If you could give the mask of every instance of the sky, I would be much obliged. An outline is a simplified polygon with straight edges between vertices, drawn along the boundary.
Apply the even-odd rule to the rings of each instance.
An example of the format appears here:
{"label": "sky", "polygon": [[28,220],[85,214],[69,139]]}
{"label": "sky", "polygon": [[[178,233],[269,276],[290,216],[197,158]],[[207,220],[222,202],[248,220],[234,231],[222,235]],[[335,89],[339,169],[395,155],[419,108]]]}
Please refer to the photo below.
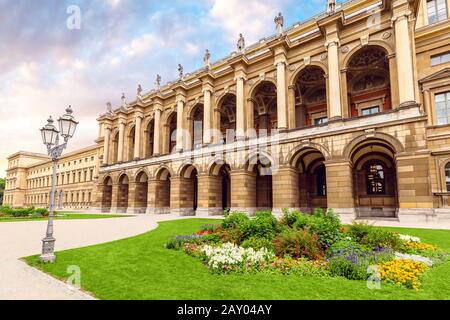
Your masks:
{"label": "sky", "polygon": [[207,47],[212,55],[212,61],[219,60],[235,50],[239,33],[243,33],[248,45],[275,33],[274,17],[281,11],[287,27],[325,10],[327,0],[162,0],[0,0],[0,177],[6,175],[7,157],[18,151],[45,152],[39,131],[51,114],[55,119],[62,115],[68,105],[72,106],[75,116],[80,123],[74,138],[70,140],[67,152],[92,145],[98,136],[97,117],[106,111],[106,103],[111,102],[115,106],[120,106],[122,91],[130,102],[135,99],[137,85],[141,84],[145,93],[154,88],[156,73],[161,75],[163,84],[176,79],[178,62],[184,66],[185,74],[202,67],[204,51]]}

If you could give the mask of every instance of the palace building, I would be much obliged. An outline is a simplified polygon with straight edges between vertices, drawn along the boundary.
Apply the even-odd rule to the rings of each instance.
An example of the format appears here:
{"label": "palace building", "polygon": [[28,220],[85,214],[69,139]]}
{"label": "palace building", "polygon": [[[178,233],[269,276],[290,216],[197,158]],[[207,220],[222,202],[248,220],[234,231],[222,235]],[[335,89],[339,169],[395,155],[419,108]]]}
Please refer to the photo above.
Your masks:
{"label": "palace building", "polygon": [[[277,215],[285,208],[309,212],[316,208],[332,208],[345,220],[372,217],[419,221],[438,221],[450,217],[450,0],[353,0],[339,4],[329,1],[327,11],[290,27],[284,27],[282,14],[275,18],[276,34],[247,47],[241,35],[234,53],[212,64],[207,50],[204,68],[188,74],[179,66],[180,79],[162,86],[158,75],[155,89],[144,94],[139,86],[135,102],[127,102],[124,95],[122,105],[98,118],[100,133],[95,146],[66,156],[60,162],[58,188],[59,206],[66,208],[85,208],[105,212],[115,212],[193,215],[205,216],[221,214],[225,210],[243,210],[250,214],[260,209],[271,209]],[[10,157],[5,202],[14,206],[47,205],[49,191],[48,183],[50,161],[43,156],[21,152]]]}

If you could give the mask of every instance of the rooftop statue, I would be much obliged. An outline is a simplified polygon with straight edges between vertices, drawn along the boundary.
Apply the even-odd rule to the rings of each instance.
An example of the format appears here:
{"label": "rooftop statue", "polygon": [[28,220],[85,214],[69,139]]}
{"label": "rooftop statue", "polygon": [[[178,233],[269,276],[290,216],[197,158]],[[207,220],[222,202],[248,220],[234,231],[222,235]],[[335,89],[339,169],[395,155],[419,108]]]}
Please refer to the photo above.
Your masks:
{"label": "rooftop statue", "polygon": [[126,98],[124,93],[122,93],[122,98],[121,96],[122,103],[122,107],[126,108],[127,106]]}
{"label": "rooftop statue", "polygon": [[239,53],[242,53],[244,51],[245,47],[245,39],[242,34],[242,32],[239,36],[239,38],[237,44],[237,48]]}
{"label": "rooftop statue", "polygon": [[138,100],[141,100],[142,98],[142,94],[143,90],[141,85],[139,84],[137,88],[137,96]]}
{"label": "rooftop statue", "polygon": [[327,9],[327,13],[334,13],[336,9],[336,0],[328,0]]}
{"label": "rooftop statue", "polygon": [[284,26],[284,18],[281,12],[279,12],[278,17],[277,15],[274,19],[274,21],[276,25],[277,35],[282,35],[284,32],[283,28]]}
{"label": "rooftop statue", "polygon": [[162,79],[160,75],[158,74],[157,73],[156,78],[155,85],[157,90],[160,90],[161,85],[161,81]]}
{"label": "rooftop statue", "polygon": [[210,61],[211,55],[208,49],[206,49],[204,57],[204,64],[207,69],[210,69],[211,68],[211,64]]}
{"label": "rooftop statue", "polygon": [[182,65],[180,64],[178,64],[178,68],[179,78],[182,79],[183,79],[184,73],[184,69]]}

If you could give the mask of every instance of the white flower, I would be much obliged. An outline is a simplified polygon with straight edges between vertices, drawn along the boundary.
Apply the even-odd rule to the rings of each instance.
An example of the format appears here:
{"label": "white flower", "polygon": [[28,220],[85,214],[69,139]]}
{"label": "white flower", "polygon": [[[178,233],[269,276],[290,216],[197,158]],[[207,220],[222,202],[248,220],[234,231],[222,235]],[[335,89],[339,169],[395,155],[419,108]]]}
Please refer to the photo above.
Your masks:
{"label": "white flower", "polygon": [[427,264],[428,267],[432,267],[433,266],[433,262],[432,259],[418,255],[406,254],[405,254],[397,252],[395,254],[395,259],[398,260],[410,260],[414,262],[422,262],[426,264]]}
{"label": "white flower", "polygon": [[420,243],[421,241],[421,239],[417,237],[412,236],[403,234],[400,234],[399,236],[402,241],[407,242],[411,242]]}

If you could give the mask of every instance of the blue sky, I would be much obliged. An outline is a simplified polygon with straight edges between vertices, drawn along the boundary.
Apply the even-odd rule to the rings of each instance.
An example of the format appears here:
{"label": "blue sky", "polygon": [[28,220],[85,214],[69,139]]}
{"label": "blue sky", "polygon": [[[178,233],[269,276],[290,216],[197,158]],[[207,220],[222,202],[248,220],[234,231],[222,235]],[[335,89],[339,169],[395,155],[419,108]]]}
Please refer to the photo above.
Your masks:
{"label": "blue sky", "polygon": [[[286,27],[324,10],[327,0],[170,0],[166,1],[114,0],[0,0],[0,105],[0,176],[4,176],[7,156],[19,150],[44,152],[38,129],[44,125],[49,115],[59,117],[70,103],[80,124],[76,137],[70,143],[71,150],[93,144],[98,134],[96,118],[106,110],[106,101],[118,106],[122,92],[133,101],[137,86],[141,84],[145,91],[151,90],[157,73],[161,74],[164,83],[176,79],[178,62],[182,64],[186,74],[202,66],[204,50],[209,48],[214,62],[235,50],[235,45],[239,33],[243,33],[248,45],[275,32],[274,17],[280,11],[284,13]],[[77,5],[81,11],[81,28],[73,30],[67,29],[67,7]]]}

